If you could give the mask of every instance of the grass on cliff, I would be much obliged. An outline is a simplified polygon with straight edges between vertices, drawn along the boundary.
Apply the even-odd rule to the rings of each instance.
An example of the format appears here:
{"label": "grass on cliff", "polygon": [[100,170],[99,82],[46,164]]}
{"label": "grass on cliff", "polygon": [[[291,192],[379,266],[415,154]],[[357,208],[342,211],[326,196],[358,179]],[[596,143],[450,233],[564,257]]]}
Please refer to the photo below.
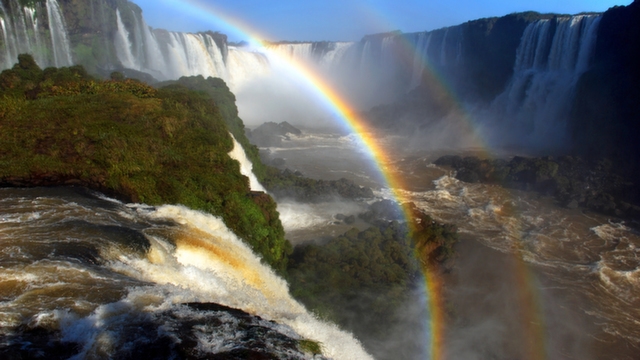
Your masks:
{"label": "grass on cliff", "polygon": [[239,118],[235,95],[231,92],[226,84],[222,79],[210,77],[206,78],[200,76],[182,77],[177,80],[168,81],[156,84],[156,87],[168,89],[174,89],[182,87],[198,92],[211,98],[215,103],[230,132],[243,147],[247,156],[253,165],[253,172],[262,183],[268,175],[269,168],[262,164],[259,155],[259,149],[249,141],[245,134],[245,129],[243,121]]}
{"label": "grass on cliff", "polygon": [[205,93],[191,91],[183,87],[156,89],[134,80],[98,81],[88,76],[82,67],[39,69],[30,55],[20,55],[18,64],[0,74],[0,183],[18,186],[78,184],[119,195],[125,199],[155,205],[168,203],[180,204],[221,216],[229,227],[249,244],[269,264],[279,271],[285,270],[290,246],[286,240],[273,200],[267,196],[251,196],[247,178],[240,174],[238,162],[227,156],[233,144],[219,106]]}

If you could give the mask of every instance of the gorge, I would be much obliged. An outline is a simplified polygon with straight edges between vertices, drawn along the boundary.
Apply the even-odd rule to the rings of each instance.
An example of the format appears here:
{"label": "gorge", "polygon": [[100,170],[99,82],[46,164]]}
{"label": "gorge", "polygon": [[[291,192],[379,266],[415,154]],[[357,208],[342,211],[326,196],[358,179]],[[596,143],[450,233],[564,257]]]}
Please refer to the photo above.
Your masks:
{"label": "gorge", "polygon": [[[621,64],[632,64],[638,55],[633,43],[638,31],[632,20],[637,14],[637,1],[626,7],[613,8],[603,14],[589,14],[572,16],[530,13],[511,14],[503,17],[475,20],[456,26],[420,33],[391,33],[366,36],[359,42],[266,43],[263,49],[229,44],[225,34],[211,32],[183,33],[149,28],[136,4],[123,1],[34,1],[25,5],[17,1],[2,1],[2,65],[8,69],[15,61],[18,53],[32,53],[40,67],[81,64],[90,72],[106,76],[113,70],[136,71],[136,76],[152,82],[197,75],[219,77],[226,81],[239,98],[242,113],[243,88],[259,86],[272,73],[282,76],[274,66],[278,58],[293,58],[316,70],[357,109],[363,111],[375,106],[402,102],[412,91],[421,90],[422,104],[433,103],[415,114],[396,114],[395,118],[420,118],[407,120],[413,127],[440,120],[455,110],[470,114],[482,135],[495,147],[509,146],[517,143],[528,149],[558,149],[596,156],[612,156],[623,152],[632,153],[633,142],[624,135],[638,130],[621,132],[618,127],[608,124],[600,114],[617,113],[618,122],[633,127],[637,106],[617,99],[631,97],[636,71],[626,67],[630,76],[624,84],[613,83],[617,77],[605,76]],[[601,102],[600,111],[586,111],[595,96]],[[449,109],[442,108],[442,96],[449,97]],[[602,80],[604,85],[594,88],[595,79]],[[614,90],[630,94],[613,97]],[[428,73],[438,74],[439,79],[428,78]],[[447,84],[437,89],[438,83]]]}
{"label": "gorge", "polygon": [[[200,358],[217,355],[221,358],[439,358],[598,358],[607,354],[630,360],[640,347],[638,328],[639,274],[637,225],[638,125],[640,89],[640,1],[598,13],[569,15],[517,13],[424,32],[371,34],[356,41],[230,43],[225,34],[212,31],[189,33],[149,28],[138,5],[124,0],[0,0],[0,74],[1,188],[0,354],[16,359],[45,353],[53,358],[133,358],[145,352],[155,357]],[[258,148],[250,143],[249,129],[269,121],[280,123],[283,133]],[[430,288],[426,262],[435,262],[444,295]],[[460,155],[444,161],[435,160],[446,153]],[[446,319],[440,330],[434,318]],[[399,210],[396,202],[413,203]],[[451,257],[457,246],[461,257]]]}

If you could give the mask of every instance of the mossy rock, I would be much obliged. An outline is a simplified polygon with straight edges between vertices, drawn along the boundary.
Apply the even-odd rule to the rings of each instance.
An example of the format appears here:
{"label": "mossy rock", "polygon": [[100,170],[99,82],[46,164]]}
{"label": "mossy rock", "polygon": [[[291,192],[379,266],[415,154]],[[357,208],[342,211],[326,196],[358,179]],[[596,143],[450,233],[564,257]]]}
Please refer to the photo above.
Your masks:
{"label": "mossy rock", "polygon": [[205,93],[192,91],[183,87],[172,89],[156,89],[138,81],[102,81],[91,78],[82,67],[38,69],[30,56],[20,56],[20,61],[13,69],[2,71],[0,79],[0,185],[15,186],[82,185],[117,196],[127,201],[144,202],[151,205],[180,204],[222,217],[228,227],[244,240],[269,264],[279,271],[284,271],[291,246],[285,238],[274,201],[265,193],[258,200],[250,193],[248,179],[240,173],[238,162],[227,156],[233,145],[229,130],[216,103]]}

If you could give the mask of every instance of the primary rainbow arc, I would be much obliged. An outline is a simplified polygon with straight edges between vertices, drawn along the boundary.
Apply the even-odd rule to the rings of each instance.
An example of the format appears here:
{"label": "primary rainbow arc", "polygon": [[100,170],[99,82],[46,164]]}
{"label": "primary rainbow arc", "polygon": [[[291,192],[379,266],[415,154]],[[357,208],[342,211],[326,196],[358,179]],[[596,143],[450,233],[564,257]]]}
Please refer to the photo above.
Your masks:
{"label": "primary rainbow arc", "polygon": [[[270,54],[283,62],[296,78],[303,80],[311,92],[355,134],[363,145],[375,168],[396,200],[402,199],[400,190],[404,188],[402,178],[386,168],[392,161],[391,156],[376,140],[373,129],[369,128],[366,122],[357,115],[357,111],[346,101],[344,96],[335,89],[309,65],[294,58],[282,56],[272,52]],[[264,42],[262,36],[241,21],[225,14],[211,4],[198,0],[177,1],[171,0],[161,0],[187,14],[216,24],[237,34],[242,34],[253,45],[262,46]],[[441,291],[441,281],[436,275],[428,271],[424,271],[424,276],[427,293],[427,305],[430,315],[430,347],[428,351],[432,359],[440,359],[444,357],[443,352],[444,318]],[[401,207],[407,220],[411,211]],[[428,63],[423,59],[427,71],[429,71]]]}

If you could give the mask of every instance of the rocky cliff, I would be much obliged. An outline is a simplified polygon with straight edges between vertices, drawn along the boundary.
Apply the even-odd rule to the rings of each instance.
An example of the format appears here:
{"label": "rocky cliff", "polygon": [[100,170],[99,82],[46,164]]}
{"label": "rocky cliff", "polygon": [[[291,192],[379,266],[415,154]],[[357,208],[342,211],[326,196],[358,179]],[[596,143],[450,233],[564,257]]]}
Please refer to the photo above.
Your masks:
{"label": "rocky cliff", "polygon": [[[638,128],[635,122],[640,112],[636,99],[640,93],[638,64],[639,51],[638,0],[630,5],[615,7],[602,14],[556,15],[530,12],[477,20],[433,31],[403,34],[398,32],[370,35],[355,43],[316,42],[272,43],[267,48],[318,63],[352,104],[363,109],[395,102],[390,109],[379,108],[370,114],[371,120],[392,129],[388,123],[407,118],[413,127],[425,128],[435,119],[446,119],[452,108],[485,109],[482,115],[470,114],[484,122],[494,136],[486,141],[499,146],[517,145],[534,149],[551,149],[596,157],[601,156],[626,157],[635,164]],[[4,68],[12,67],[19,53],[32,52],[40,67],[81,64],[91,73],[107,76],[114,69],[123,70],[130,77],[165,80],[197,75],[221,77],[233,91],[238,85],[269,68],[268,56],[230,46],[225,35],[213,32],[188,34],[148,28],[139,6],[125,0],[36,0],[28,1],[2,0],[0,9],[4,22],[0,44],[0,58]]]}
{"label": "rocky cliff", "polygon": [[571,115],[571,129],[577,151],[593,157],[600,156],[608,156],[624,162],[637,170],[640,157],[639,137],[640,138],[640,66],[640,2],[636,0],[630,5],[611,8],[603,15],[598,35],[593,67],[582,76],[577,86],[577,91]]}

